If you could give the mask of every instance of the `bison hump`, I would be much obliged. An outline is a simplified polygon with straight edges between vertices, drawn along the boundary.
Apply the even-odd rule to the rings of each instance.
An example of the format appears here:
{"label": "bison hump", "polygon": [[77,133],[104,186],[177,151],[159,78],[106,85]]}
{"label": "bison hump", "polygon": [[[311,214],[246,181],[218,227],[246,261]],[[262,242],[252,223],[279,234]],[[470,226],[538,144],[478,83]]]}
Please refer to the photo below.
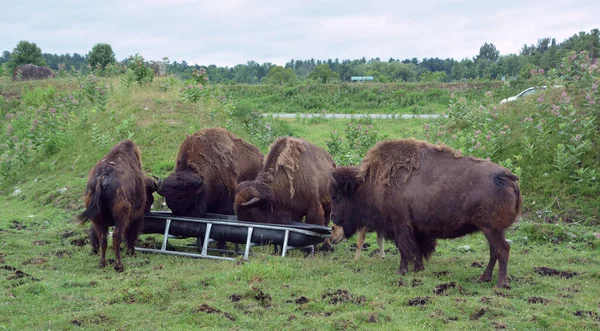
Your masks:
{"label": "bison hump", "polygon": [[382,141],[377,144],[367,152],[360,165],[357,177],[360,181],[365,181],[387,185],[389,186],[393,184],[400,185],[408,180],[413,170],[419,168],[422,155],[428,145],[426,142],[412,139],[404,139],[400,140],[394,140]]}

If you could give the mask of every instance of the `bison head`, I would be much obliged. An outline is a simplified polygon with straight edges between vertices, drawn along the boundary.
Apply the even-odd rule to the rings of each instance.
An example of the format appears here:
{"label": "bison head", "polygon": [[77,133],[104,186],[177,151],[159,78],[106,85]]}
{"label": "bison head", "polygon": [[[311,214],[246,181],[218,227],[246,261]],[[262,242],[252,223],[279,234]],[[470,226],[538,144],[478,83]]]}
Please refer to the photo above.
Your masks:
{"label": "bison head", "polygon": [[[353,235],[357,232],[359,219],[362,212],[359,204],[356,198],[356,189],[359,183],[357,178],[358,168],[354,167],[337,167],[330,173],[330,184],[329,191],[332,199],[331,214],[331,220],[335,226],[342,228],[337,231],[337,236],[345,237],[349,237]],[[336,242],[335,238],[331,239]],[[341,238],[336,241],[339,242]]]}
{"label": "bison head", "polygon": [[234,210],[239,221],[248,222],[273,223],[283,223],[282,220],[279,220],[274,210],[275,195],[271,187],[262,182],[254,180],[255,181],[245,181],[239,184],[235,190]]}
{"label": "bison head", "polygon": [[176,216],[202,217],[206,211],[206,201],[204,198],[205,184],[202,176],[193,171],[179,171],[172,174],[160,183],[158,189],[158,193],[164,197],[168,206]]}

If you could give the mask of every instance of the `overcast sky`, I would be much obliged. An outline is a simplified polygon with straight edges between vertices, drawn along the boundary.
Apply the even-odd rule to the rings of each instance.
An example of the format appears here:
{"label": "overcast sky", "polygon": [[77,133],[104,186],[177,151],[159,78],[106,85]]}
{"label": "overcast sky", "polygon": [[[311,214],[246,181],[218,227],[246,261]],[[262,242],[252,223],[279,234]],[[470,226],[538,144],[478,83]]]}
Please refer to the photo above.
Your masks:
{"label": "overcast sky", "polygon": [[191,64],[229,66],[253,60],[260,63],[269,62],[282,65],[291,59],[346,59],[367,58],[396,59],[433,57],[462,59],[476,55],[484,42],[493,42],[501,54],[517,53],[524,43],[533,44],[541,37],[554,37],[560,42],[577,32],[600,28],[600,1],[570,1],[508,0],[496,1],[491,5],[487,1],[455,0],[425,1],[283,0],[205,0],[128,0],[116,1],[58,0],[2,0],[0,15],[0,50],[12,50],[21,39],[34,42],[46,53],[88,53],[95,43],[110,43],[119,60],[138,52],[149,60],[158,60],[166,56],[172,61],[184,60]]}

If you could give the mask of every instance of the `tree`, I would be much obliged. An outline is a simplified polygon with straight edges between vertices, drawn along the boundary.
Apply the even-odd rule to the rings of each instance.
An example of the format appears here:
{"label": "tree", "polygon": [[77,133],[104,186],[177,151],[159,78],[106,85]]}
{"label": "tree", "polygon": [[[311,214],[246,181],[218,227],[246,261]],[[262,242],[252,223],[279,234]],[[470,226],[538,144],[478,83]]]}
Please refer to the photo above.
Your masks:
{"label": "tree", "polygon": [[26,41],[20,41],[14,49],[10,57],[9,68],[11,72],[17,67],[26,64],[32,64],[40,66],[45,66],[46,62],[42,56],[41,50],[35,43],[31,43]]}
{"label": "tree", "polygon": [[115,55],[110,44],[99,43],[94,45],[91,51],[87,55],[88,59],[87,60],[89,65],[93,68],[97,67],[99,65],[103,70],[108,64],[116,62]]}
{"label": "tree", "polygon": [[290,82],[294,81],[296,77],[293,69],[289,68],[284,68],[280,66],[275,66],[269,70],[264,80],[265,84],[279,85],[283,85]]}
{"label": "tree", "polygon": [[340,79],[340,75],[337,73],[331,70],[331,68],[326,64],[322,64],[320,65],[315,67],[314,69],[308,76],[309,79],[313,79],[319,81],[323,83],[327,83],[337,79],[338,80]]}
{"label": "tree", "polygon": [[498,51],[493,43],[489,43],[489,45],[486,41],[483,46],[480,47],[479,55],[476,58],[476,60],[484,59],[492,62],[496,62],[498,60],[499,56],[499,51]]}

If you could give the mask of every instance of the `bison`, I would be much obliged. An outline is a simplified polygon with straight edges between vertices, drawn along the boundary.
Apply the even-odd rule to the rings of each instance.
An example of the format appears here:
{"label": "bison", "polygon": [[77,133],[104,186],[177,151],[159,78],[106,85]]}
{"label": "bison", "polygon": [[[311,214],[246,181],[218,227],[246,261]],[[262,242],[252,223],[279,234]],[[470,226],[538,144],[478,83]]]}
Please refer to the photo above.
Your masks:
{"label": "bison", "polygon": [[156,185],[155,181],[145,176],[142,171],[141,152],[132,140],[124,140],[115,145],[106,156],[99,161],[89,172],[84,200],[85,209],[78,217],[81,224],[91,220],[93,227],[93,235],[91,235],[92,249],[97,252],[99,245],[101,249],[100,268],[106,267],[106,255],[108,227],[115,226],[113,237],[113,247],[116,257],[114,269],[118,272],[124,271],[120,253],[121,240],[124,234],[127,245],[127,255],[135,255],[134,245],[143,221],[145,211],[149,211],[151,202],[148,197],[151,197]]}
{"label": "bison", "polygon": [[331,206],[331,200],[328,189],[329,185],[329,174],[335,167],[335,163],[329,153],[305,140],[299,138],[283,137],[273,143],[261,169],[255,180],[242,182],[236,187],[234,205],[235,212],[239,221],[284,224],[302,222],[304,216],[307,223],[319,225],[328,225]]}
{"label": "bison", "polygon": [[159,184],[158,193],[164,197],[168,206],[176,216],[203,217],[205,213],[234,214],[233,203],[235,186],[240,182],[254,179],[259,171],[261,166],[263,156],[257,148],[237,137],[225,129],[219,128],[207,128],[187,137],[181,144],[175,167],[175,171]]}
{"label": "bison", "polygon": [[423,270],[423,259],[427,258],[434,252],[437,238],[454,238],[478,231],[482,231],[489,243],[490,251],[489,262],[480,280],[490,282],[497,259],[499,263],[498,287],[508,286],[507,267],[510,249],[505,239],[505,230],[515,222],[520,212],[522,200],[516,176],[503,167],[492,162],[472,157],[464,157],[450,148],[412,139],[381,141],[369,150],[358,167],[338,167],[331,173],[332,223],[342,227],[345,236],[349,237],[366,225],[383,233],[386,238],[394,239],[401,256],[398,273],[405,274],[408,270],[408,262],[414,262],[414,271]]}

